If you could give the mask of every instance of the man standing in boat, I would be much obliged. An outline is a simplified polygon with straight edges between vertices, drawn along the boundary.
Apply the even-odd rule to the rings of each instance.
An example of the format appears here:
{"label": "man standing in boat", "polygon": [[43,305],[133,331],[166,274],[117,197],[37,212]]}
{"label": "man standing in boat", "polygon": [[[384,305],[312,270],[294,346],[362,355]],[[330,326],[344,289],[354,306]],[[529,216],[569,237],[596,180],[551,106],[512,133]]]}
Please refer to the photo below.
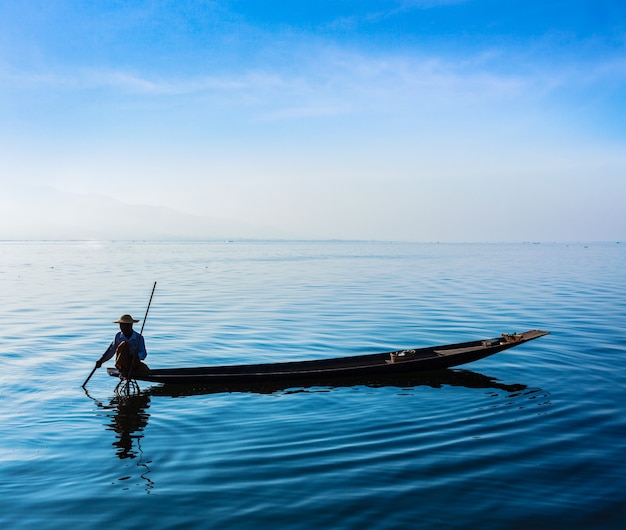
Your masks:
{"label": "man standing in boat", "polygon": [[125,379],[133,377],[131,376],[147,375],[150,371],[148,366],[142,362],[146,358],[147,353],[143,336],[139,333],[133,330],[133,324],[139,322],[129,314],[125,314],[115,321],[120,327],[120,331],[115,335],[114,339],[108,348],[102,356],[96,363],[96,368],[100,368],[104,362],[110,359],[115,355],[115,365],[120,373],[120,377]]}

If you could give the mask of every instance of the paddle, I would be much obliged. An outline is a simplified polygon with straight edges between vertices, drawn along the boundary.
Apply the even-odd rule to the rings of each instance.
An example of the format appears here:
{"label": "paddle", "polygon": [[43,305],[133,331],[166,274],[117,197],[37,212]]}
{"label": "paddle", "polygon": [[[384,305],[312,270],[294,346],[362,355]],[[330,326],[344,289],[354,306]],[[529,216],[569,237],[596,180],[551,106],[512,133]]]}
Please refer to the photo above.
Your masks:
{"label": "paddle", "polygon": [[86,387],[87,382],[88,382],[98,368],[98,366],[96,365],[91,372],[87,378],[84,382],[82,386],[83,389],[87,388]]}
{"label": "paddle", "polygon": [[[155,281],[150,298],[144,319],[142,325],[140,334],[142,334],[148,314],[148,313],[151,303],[156,286],[157,281]],[[99,367],[96,363],[96,366],[94,367],[89,375],[84,382],[82,386],[83,389],[85,389],[86,385],[95,372]],[[131,369],[132,371],[132,366]],[[129,375],[130,377],[130,372]]]}
{"label": "paddle", "polygon": [[[151,304],[156,285],[157,282],[155,281],[152,292],[150,297],[145,316],[143,320],[142,326],[141,328],[140,335],[142,335],[143,331]],[[128,373],[127,380],[130,381],[131,379],[132,370],[134,366],[134,363],[135,359],[133,356],[131,365]]]}

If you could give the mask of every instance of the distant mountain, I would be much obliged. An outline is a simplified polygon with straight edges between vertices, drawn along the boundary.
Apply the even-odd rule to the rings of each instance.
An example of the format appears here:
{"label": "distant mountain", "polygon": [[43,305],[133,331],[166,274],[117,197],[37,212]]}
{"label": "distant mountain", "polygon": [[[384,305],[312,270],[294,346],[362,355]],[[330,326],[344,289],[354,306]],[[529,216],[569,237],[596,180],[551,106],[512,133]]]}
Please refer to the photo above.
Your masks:
{"label": "distant mountain", "polygon": [[287,238],[287,234],[275,229],[256,226],[236,221],[188,214],[163,206],[129,205],[105,196],[76,194],[45,188],[7,192],[0,199],[0,240],[32,239],[77,240],[141,239],[154,240],[203,239],[262,239]]}

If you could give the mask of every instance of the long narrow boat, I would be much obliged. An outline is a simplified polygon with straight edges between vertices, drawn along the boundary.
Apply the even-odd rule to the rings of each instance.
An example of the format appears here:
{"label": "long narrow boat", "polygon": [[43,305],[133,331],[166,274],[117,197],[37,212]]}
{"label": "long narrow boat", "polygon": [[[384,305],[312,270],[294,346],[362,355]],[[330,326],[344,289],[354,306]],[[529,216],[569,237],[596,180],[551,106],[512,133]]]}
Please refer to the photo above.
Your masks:
{"label": "long narrow boat", "polygon": [[[549,334],[540,330],[532,330],[522,333],[504,334],[500,337],[454,344],[340,358],[275,363],[160,369],[152,369],[149,374],[135,378],[144,381],[167,384],[185,385],[190,384],[202,386],[259,383],[285,383],[322,382],[345,378],[364,378],[372,376],[389,376],[448,368],[472,362]],[[109,375],[119,377],[117,368],[107,368]]]}

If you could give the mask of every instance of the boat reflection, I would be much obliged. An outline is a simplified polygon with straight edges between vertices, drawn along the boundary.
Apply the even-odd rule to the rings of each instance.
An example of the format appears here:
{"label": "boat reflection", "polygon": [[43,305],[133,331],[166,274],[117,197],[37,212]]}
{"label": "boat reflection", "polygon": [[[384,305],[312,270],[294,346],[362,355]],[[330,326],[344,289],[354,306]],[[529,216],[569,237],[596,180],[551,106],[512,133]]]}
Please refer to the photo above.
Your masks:
{"label": "boat reflection", "polygon": [[166,396],[173,397],[237,392],[267,394],[278,392],[295,392],[310,391],[316,388],[323,388],[325,392],[331,389],[359,386],[376,387],[396,387],[400,389],[408,389],[420,386],[429,386],[433,388],[440,388],[446,386],[460,386],[468,388],[501,390],[512,394],[526,390],[528,386],[521,384],[509,384],[501,383],[495,378],[465,369],[446,369],[441,370],[404,375],[349,378],[301,382],[292,385],[275,383],[213,385],[208,386],[194,385],[157,385],[143,389],[140,394],[152,396]]}
{"label": "boat reflection", "polygon": [[[150,415],[148,411],[153,397],[177,397],[224,393],[247,393],[270,394],[279,392],[290,393],[324,391],[358,386],[377,387],[393,387],[403,390],[424,386],[439,388],[450,386],[504,391],[510,395],[514,395],[525,392],[528,387],[523,384],[505,384],[492,377],[464,369],[447,369],[402,376],[349,379],[312,382],[295,386],[262,384],[256,385],[232,385],[220,387],[213,386],[207,387],[184,385],[157,385],[141,389],[137,386],[132,386],[129,391],[120,391],[119,386],[107,404],[92,397],[85,391],[86,395],[95,401],[99,409],[104,411],[106,417],[105,428],[115,432],[116,438],[112,444],[115,448],[116,455],[120,460],[135,459],[141,484],[148,494],[154,489],[154,482],[149,478],[151,461],[144,459],[141,443]],[[118,479],[127,483],[131,477],[125,476]]]}
{"label": "boat reflection", "polygon": [[437,388],[448,386],[504,391],[511,395],[527,391],[527,385],[502,383],[495,378],[466,369],[446,369],[435,371],[404,375],[334,379],[330,381],[312,381],[295,385],[271,383],[199,386],[195,385],[155,385],[141,389],[137,386],[131,387],[131,391],[120,391],[119,386],[108,404],[104,404],[94,399],[100,408],[105,409],[108,420],[104,427],[115,432],[118,437],[113,444],[116,448],[116,454],[120,459],[135,458],[141,454],[140,442],[150,416],[149,412],[151,397],[177,397],[225,393],[246,393],[269,394],[280,392],[293,393],[321,390],[325,392],[335,389],[360,386],[375,387],[393,387],[404,390],[422,386]]}

